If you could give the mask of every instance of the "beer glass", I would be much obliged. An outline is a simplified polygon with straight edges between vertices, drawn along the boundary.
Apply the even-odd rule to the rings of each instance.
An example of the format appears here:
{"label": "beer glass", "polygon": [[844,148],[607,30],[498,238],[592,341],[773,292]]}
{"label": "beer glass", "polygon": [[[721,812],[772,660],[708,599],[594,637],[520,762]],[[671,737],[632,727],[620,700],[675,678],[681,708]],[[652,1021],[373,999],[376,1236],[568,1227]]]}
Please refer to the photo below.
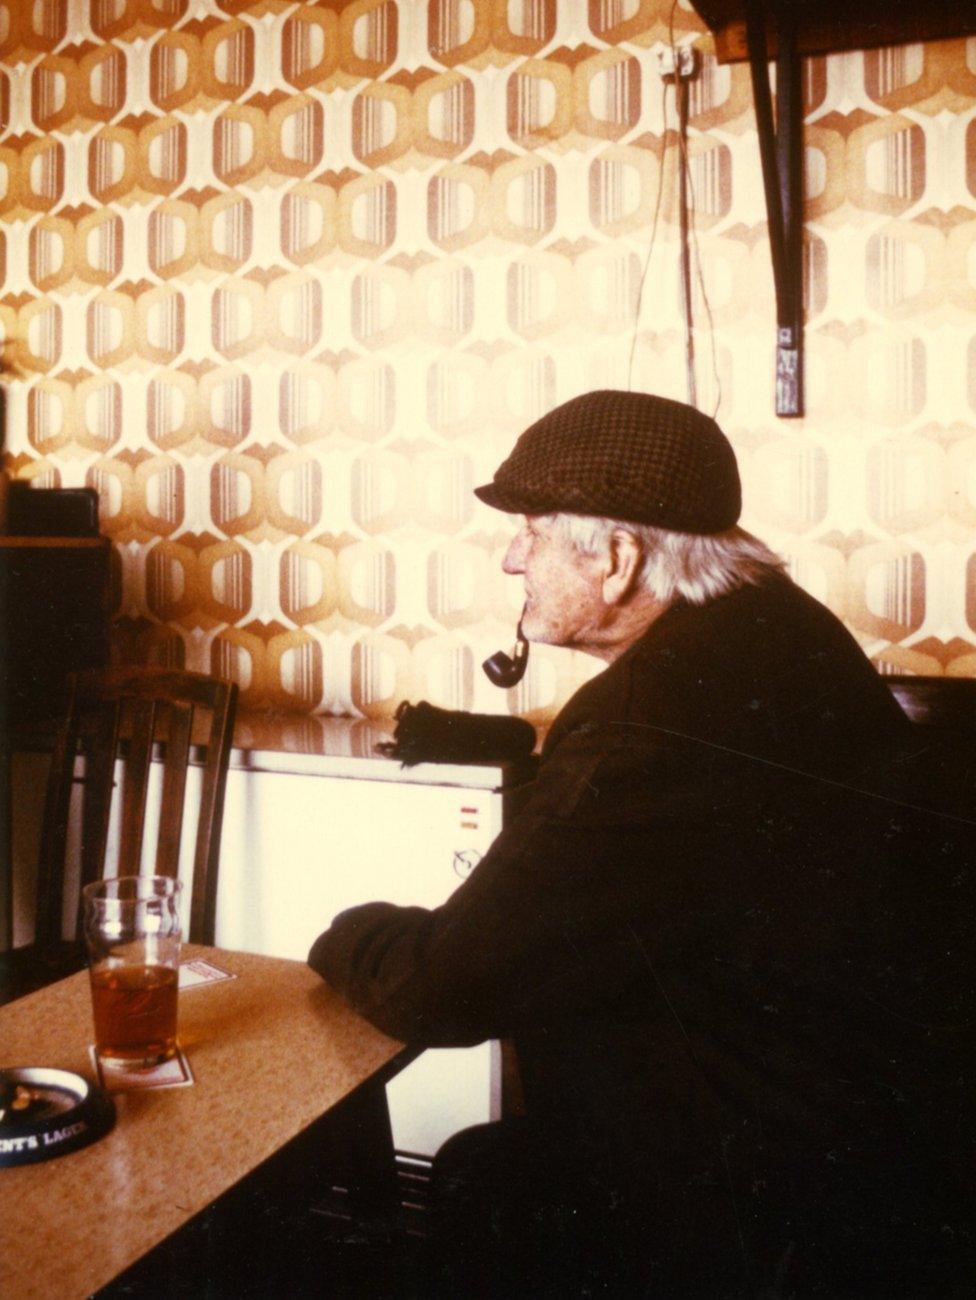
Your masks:
{"label": "beer glass", "polygon": [[92,883],[83,889],[85,934],[88,949],[96,1049],[104,1067],[121,1066],[128,1068],[150,1067],[171,1058],[176,1050],[178,969],[181,937],[179,909],[181,882],[161,876],[122,876]]}

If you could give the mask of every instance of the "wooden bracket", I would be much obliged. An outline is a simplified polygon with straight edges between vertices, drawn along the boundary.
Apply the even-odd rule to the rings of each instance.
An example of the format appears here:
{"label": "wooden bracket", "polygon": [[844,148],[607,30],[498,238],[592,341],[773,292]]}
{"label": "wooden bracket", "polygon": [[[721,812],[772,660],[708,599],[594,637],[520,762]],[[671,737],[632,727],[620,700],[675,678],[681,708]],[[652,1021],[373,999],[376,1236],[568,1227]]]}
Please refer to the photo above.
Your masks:
{"label": "wooden bracket", "polygon": [[777,326],[775,388],[775,409],[778,416],[795,417],[803,415],[803,216],[802,89],[795,28],[788,5],[778,11],[776,70],[776,113],[774,117],[767,65],[768,61],[765,16],[759,0],[746,0],[746,34],[759,137],[762,172],[766,201],[776,301]]}
{"label": "wooden bracket", "polygon": [[[776,412],[783,417],[803,415],[802,91],[798,56],[957,37],[976,33],[976,4],[971,0],[764,0],[693,0],[693,6],[714,35],[718,63],[749,61],[756,109],[777,303]],[[777,109],[774,121],[767,66],[772,49],[776,56]]]}

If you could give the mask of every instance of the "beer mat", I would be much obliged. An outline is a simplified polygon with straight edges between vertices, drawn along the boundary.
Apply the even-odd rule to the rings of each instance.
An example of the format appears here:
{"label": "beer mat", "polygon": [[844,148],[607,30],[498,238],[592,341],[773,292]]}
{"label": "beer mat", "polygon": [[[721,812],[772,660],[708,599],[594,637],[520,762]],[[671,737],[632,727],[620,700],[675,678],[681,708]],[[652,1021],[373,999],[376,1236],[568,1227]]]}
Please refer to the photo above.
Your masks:
{"label": "beer mat", "polygon": [[179,969],[178,988],[184,990],[206,984],[230,980],[237,978],[236,974],[227,971],[203,959],[190,959],[180,964]]}
{"label": "beer mat", "polygon": [[94,1045],[90,1045],[89,1054],[100,1085],[107,1094],[130,1091],[184,1087],[193,1085],[194,1079],[184,1050],[178,1046],[175,1055],[167,1061],[149,1067],[127,1067],[113,1062],[106,1064],[98,1054]]}

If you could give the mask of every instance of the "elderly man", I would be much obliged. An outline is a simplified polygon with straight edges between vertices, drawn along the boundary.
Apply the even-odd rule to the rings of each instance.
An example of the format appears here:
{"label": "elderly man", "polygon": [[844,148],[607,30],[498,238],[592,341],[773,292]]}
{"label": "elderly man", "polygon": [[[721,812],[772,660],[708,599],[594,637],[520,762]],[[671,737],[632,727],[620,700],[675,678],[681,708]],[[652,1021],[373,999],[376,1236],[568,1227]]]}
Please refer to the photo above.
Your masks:
{"label": "elderly man", "polygon": [[[922,920],[908,819],[892,798],[872,798],[910,730],[888,690],[840,622],[787,578],[774,554],[737,526],[741,493],[733,450],[713,420],[678,402],[637,393],[597,392],[569,401],[528,428],[480,498],[524,518],[503,565],[524,580],[523,634],[529,641],[584,650],[608,665],[565,706],[546,739],[535,791],[467,881],[435,911],[373,903],[343,913],[313,947],[309,963],[379,1028],[404,1041],[432,1046],[513,1038],[524,1085],[527,1118],[449,1143],[447,1175],[468,1205],[480,1195],[480,1225],[455,1219],[459,1257],[481,1245],[482,1288],[492,1294],[716,1296],[941,1294],[969,1232],[955,1155],[972,1151],[972,1127],[960,1118],[973,1068],[953,1020],[966,1012],[960,953],[971,952],[971,869],[945,853],[928,876],[936,920]],[[476,1154],[482,1187],[457,1177],[458,1151]]]}

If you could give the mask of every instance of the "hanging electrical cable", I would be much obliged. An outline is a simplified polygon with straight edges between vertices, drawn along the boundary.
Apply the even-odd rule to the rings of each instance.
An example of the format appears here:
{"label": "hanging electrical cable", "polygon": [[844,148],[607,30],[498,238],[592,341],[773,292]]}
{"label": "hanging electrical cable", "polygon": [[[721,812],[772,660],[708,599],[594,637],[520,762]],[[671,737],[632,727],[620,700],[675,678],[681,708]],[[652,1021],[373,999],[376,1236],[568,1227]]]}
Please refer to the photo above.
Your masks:
{"label": "hanging electrical cable", "polygon": [[[698,233],[694,221],[689,221],[685,227],[694,257],[695,277],[708,324],[712,376],[715,392],[715,399],[711,414],[714,419],[717,415],[722,401],[722,387],[718,361],[714,318],[705,282]],[[675,36],[674,21],[678,0],[673,0],[668,19],[668,34],[671,57],[670,66],[675,69],[677,85],[681,88],[683,80],[690,80],[699,67],[695,51],[690,46],[678,47]],[[681,161],[682,189],[687,198],[687,207],[693,214],[697,209],[688,146],[687,111],[683,127],[679,122],[678,145]],[[686,301],[691,304],[690,277],[683,277]],[[686,321],[687,330],[692,330],[690,309]],[[696,391],[693,374],[689,386],[690,391]],[[686,251],[683,237],[683,258]]]}
{"label": "hanging electrical cable", "polygon": [[646,282],[656,239],[664,189],[667,151],[667,83],[662,80],[661,109],[662,120],[658,186],[649,241],[639,282],[635,311],[634,325],[629,355],[627,375],[627,389],[633,390],[633,368]]}
{"label": "hanging electrical cable", "polygon": [[682,75],[681,66],[676,63],[675,90],[678,124],[678,192],[681,284],[683,310],[685,325],[685,364],[687,397],[689,405],[697,407],[697,390],[695,366],[693,304],[691,282],[691,262],[689,228],[688,177],[689,173],[687,143],[688,117],[688,90],[686,77]]}
{"label": "hanging electrical cable", "polygon": [[668,21],[669,50],[659,54],[662,71],[661,116],[661,145],[659,157],[659,180],[648,246],[639,281],[627,372],[627,387],[632,390],[635,356],[647,280],[656,240],[665,184],[668,143],[668,89],[670,82],[674,81],[678,121],[677,135],[678,163],[676,170],[679,208],[680,274],[683,315],[685,320],[685,362],[687,391],[690,404],[697,406],[697,383],[696,379],[692,281],[696,281],[708,323],[712,373],[715,389],[714,417],[719,409],[722,393],[717,357],[714,319],[705,284],[699,243],[692,215],[695,210],[694,188],[689,159],[688,140],[689,103],[688,84],[698,67],[696,51],[688,45],[679,46],[675,40],[674,21],[678,0],[672,0]]}
{"label": "hanging electrical cable", "polygon": [[[693,225],[692,227],[692,243],[697,281],[708,324],[712,376],[715,394],[715,398],[711,415],[713,419],[717,418],[722,398],[722,387],[717,355],[716,334],[713,313],[705,285],[699,242]],[[689,184],[692,205],[694,209],[694,188]]]}

